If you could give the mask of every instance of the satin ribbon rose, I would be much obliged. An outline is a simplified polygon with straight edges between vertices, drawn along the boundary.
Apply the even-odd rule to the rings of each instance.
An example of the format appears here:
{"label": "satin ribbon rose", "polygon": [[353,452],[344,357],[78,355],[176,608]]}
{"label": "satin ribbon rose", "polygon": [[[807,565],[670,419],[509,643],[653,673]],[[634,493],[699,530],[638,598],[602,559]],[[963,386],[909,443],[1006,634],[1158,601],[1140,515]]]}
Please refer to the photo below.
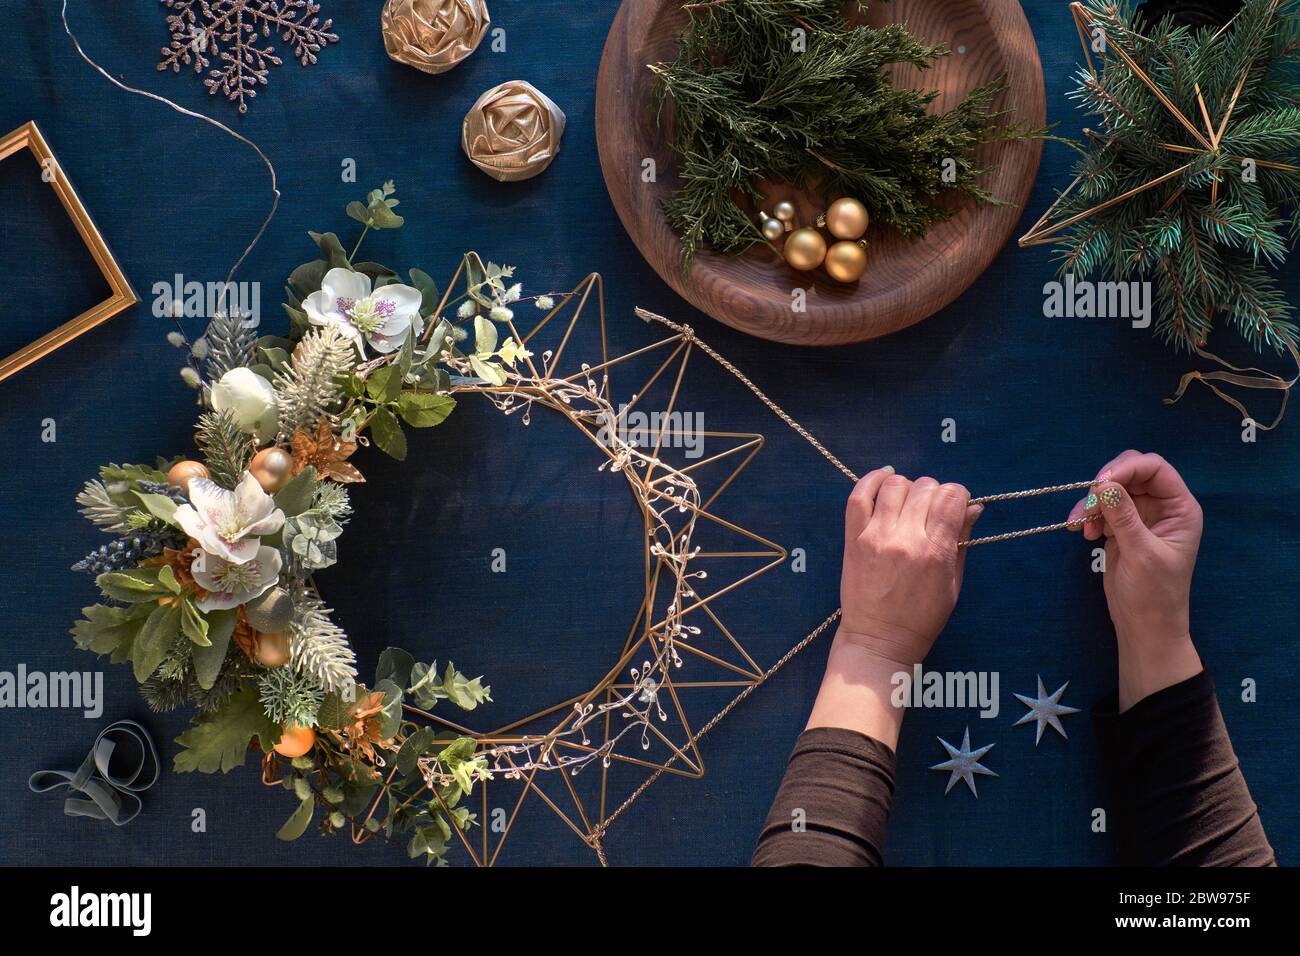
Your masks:
{"label": "satin ribbon rose", "polygon": [[556,104],[529,83],[522,81],[510,81],[487,91],[477,100],[464,119],[462,127],[462,148],[471,161],[482,171],[500,181],[519,181],[538,175],[548,167],[558,153],[566,122],[565,114]]}
{"label": "satin ribbon rose", "polygon": [[381,28],[386,51],[393,60],[431,74],[439,74],[451,69],[475,51],[490,25],[490,18],[484,0],[388,0],[381,14]]}

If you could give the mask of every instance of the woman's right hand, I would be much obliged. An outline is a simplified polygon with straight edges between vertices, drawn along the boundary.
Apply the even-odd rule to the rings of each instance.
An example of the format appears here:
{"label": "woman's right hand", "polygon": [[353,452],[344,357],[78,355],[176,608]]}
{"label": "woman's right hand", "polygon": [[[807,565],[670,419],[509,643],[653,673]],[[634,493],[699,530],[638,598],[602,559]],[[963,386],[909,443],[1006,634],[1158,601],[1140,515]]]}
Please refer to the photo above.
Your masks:
{"label": "woman's right hand", "polygon": [[1126,710],[1142,698],[1197,674],[1202,666],[1191,641],[1189,615],[1190,587],[1202,530],[1202,510],[1176,470],[1159,455],[1127,450],[1102,468],[1090,494],[1072,509],[1070,519],[1093,518],[1082,526],[1086,540],[1106,539],[1104,589],[1119,648],[1120,710]]}

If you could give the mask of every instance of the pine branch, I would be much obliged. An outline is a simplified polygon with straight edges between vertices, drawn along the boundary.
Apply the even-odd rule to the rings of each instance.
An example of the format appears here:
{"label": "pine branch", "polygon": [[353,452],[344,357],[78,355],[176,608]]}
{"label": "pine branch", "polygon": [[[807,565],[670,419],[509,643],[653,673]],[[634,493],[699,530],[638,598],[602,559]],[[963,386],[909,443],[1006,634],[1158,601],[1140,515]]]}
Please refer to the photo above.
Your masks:
{"label": "pine branch", "polygon": [[[1132,6],[1105,0],[1085,0],[1085,5],[1106,39],[1106,49],[1094,52],[1101,76],[1080,72],[1072,96],[1083,110],[1100,118],[1105,131],[1079,144],[1078,187],[1056,207],[1059,219],[1090,213],[1060,238],[1061,270],[1087,275],[1097,270],[1116,280],[1150,279],[1156,286],[1156,334],[1183,350],[1202,346],[1212,331],[1216,317],[1225,316],[1252,346],[1278,348],[1297,342],[1297,333],[1273,269],[1282,265],[1300,235],[1300,172],[1289,168],[1300,156],[1300,5],[1293,0],[1246,0],[1240,13],[1225,31],[1175,26],[1171,20],[1134,27]],[[1233,105],[1218,151],[1206,149],[1116,51],[1123,49],[1206,140],[1213,138],[1204,115],[1216,129]],[[1185,167],[1172,179],[1097,211],[1106,201]]]}
{"label": "pine branch", "polygon": [[305,591],[295,597],[295,614],[290,626],[291,642],[291,655],[290,666],[296,671],[303,673],[328,691],[349,694],[354,687],[357,674],[355,656],[346,634],[329,616],[332,612],[314,594]]}
{"label": "pine branch", "polygon": [[332,326],[309,330],[299,342],[287,367],[277,375],[274,384],[277,395],[281,441],[288,441],[299,428],[313,433],[321,418],[339,403],[343,394],[342,379],[356,361],[356,353],[351,343]]}
{"label": "pine branch", "polygon": [[209,382],[216,382],[228,371],[235,368],[251,366],[255,360],[256,333],[253,328],[246,327],[242,316],[218,312],[211,319],[204,336],[208,349],[205,365],[205,376]]}
{"label": "pine branch", "polygon": [[225,488],[232,489],[237,485],[252,458],[254,451],[251,439],[239,429],[231,412],[227,411],[218,412],[210,411],[200,415],[197,427],[196,443],[203,453],[212,480]]}

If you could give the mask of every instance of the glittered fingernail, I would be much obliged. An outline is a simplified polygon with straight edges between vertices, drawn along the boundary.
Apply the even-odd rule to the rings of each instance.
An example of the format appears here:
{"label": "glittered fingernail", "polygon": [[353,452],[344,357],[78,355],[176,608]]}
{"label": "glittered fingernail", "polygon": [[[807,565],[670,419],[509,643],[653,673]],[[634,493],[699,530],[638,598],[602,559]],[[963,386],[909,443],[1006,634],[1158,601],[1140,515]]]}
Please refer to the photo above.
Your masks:
{"label": "glittered fingernail", "polygon": [[1100,496],[1100,502],[1105,508],[1112,509],[1118,506],[1122,500],[1122,494],[1118,488],[1110,487],[1101,491]]}
{"label": "glittered fingernail", "polygon": [[895,468],[891,465],[885,465],[882,470],[891,473],[895,473]]}
{"label": "glittered fingernail", "polygon": [[1090,492],[1087,496],[1085,502],[1085,509],[1091,509],[1096,507],[1098,502],[1098,498],[1096,494]]}

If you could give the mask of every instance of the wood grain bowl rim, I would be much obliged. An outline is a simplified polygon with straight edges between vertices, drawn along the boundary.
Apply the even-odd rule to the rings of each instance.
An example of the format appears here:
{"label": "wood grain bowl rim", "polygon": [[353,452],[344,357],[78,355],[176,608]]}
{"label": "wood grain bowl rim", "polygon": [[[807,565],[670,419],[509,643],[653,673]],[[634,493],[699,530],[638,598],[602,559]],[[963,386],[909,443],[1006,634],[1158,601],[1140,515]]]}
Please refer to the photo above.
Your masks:
{"label": "wood grain bowl rim", "polygon": [[[1010,169],[1010,192],[1001,197],[1007,205],[971,206],[932,229],[926,240],[934,249],[914,270],[912,282],[884,290],[863,301],[857,317],[845,317],[843,300],[825,302],[810,294],[806,311],[793,320],[788,297],[762,300],[765,290],[738,290],[726,289],[734,258],[703,253],[696,257],[689,279],[682,278],[679,241],[669,226],[656,195],[639,183],[642,156],[634,156],[636,139],[611,135],[629,123],[626,92],[648,82],[641,76],[614,75],[619,48],[640,49],[646,31],[662,14],[662,7],[679,0],[624,0],[607,37],[597,77],[596,124],[598,154],[608,193],[626,231],[650,266],[676,293],[713,318],[748,334],[783,343],[824,346],[854,343],[886,335],[922,321],[953,302],[981,276],[1009,241],[1033,189],[1044,143],[1041,139],[992,144],[989,149],[1001,172]],[[973,0],[988,23],[1009,85],[1000,106],[1031,127],[1046,123],[1046,93],[1039,51],[1021,6],[1000,0]],[[964,233],[989,236],[989,242],[972,242],[965,258],[957,261],[946,251],[952,237]],[[726,299],[750,299],[750,314]],[[643,111],[654,108],[648,99],[638,105]],[[928,286],[928,293],[917,297],[916,288]]]}

